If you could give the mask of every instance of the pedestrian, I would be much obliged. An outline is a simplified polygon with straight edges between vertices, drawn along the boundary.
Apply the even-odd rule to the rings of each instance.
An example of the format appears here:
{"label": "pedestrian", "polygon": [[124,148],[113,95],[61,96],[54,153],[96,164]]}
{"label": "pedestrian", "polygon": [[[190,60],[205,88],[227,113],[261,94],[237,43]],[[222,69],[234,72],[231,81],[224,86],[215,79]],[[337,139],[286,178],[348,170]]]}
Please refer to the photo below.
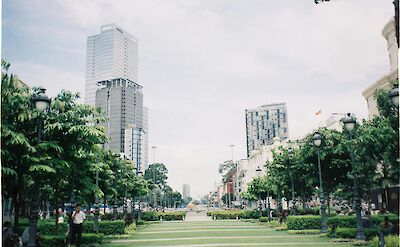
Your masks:
{"label": "pedestrian", "polygon": [[19,246],[19,242],[20,242],[18,237],[17,234],[15,234],[12,228],[11,222],[7,221],[3,223],[2,232],[2,246],[7,247],[15,247]]}
{"label": "pedestrian", "polygon": [[384,220],[380,225],[379,230],[379,241],[380,245],[378,246],[383,246],[385,245],[384,241],[384,237],[390,234],[392,230],[393,226],[393,224],[389,221],[389,217],[385,215]]}
{"label": "pedestrian", "polygon": [[74,244],[77,246],[75,247],[80,247],[81,241],[81,237],[83,229],[83,223],[86,218],[85,212],[81,211],[81,207],[80,204],[77,204],[75,208],[75,210],[72,214],[72,222],[73,220],[72,229],[72,244]]}

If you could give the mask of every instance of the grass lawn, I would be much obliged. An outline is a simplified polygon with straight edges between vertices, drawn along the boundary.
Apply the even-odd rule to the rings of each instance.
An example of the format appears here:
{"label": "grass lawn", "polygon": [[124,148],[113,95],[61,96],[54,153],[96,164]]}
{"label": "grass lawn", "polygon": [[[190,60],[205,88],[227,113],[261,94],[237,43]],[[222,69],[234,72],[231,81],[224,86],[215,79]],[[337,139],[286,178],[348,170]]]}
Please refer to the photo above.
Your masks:
{"label": "grass lawn", "polygon": [[288,246],[293,247],[297,246],[301,247],[310,246],[354,246],[350,243],[336,243],[329,240],[329,238],[318,235],[301,235],[289,234],[285,231],[276,231],[272,228],[251,223],[233,220],[227,221],[176,222],[164,222],[157,224],[151,224],[141,229],[127,239],[117,239],[103,245],[107,247],[152,246],[152,247],[165,246],[211,247],[224,246]]}

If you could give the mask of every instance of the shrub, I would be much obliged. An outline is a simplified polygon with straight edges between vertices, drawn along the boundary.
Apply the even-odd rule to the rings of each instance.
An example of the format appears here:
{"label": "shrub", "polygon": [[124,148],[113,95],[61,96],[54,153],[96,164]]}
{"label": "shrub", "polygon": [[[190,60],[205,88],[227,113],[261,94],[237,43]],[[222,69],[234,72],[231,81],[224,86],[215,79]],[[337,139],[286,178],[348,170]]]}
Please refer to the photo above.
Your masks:
{"label": "shrub", "polygon": [[286,222],[289,230],[298,230],[315,229],[319,229],[321,225],[321,217],[317,216],[288,216]]}
{"label": "shrub", "polygon": [[310,229],[306,230],[288,230],[288,233],[291,234],[320,234],[321,232],[321,230],[315,229]]}
{"label": "shrub", "polygon": [[[104,234],[105,235],[109,235],[124,234],[125,230],[124,231],[125,226],[125,222],[122,220],[116,220],[114,221],[100,221],[99,224],[99,232]],[[93,233],[93,226],[95,225],[92,225],[91,229]],[[93,224],[94,224],[94,222],[92,222]]]}
{"label": "shrub", "polygon": [[158,217],[161,218],[162,216],[162,220],[165,221],[180,220],[184,220],[184,218],[186,215],[186,213],[184,212],[163,212],[161,213],[157,213]]}
{"label": "shrub", "polygon": [[259,220],[261,222],[268,222],[268,217],[260,217]]}
{"label": "shrub", "polygon": [[213,211],[210,216],[217,220],[226,219],[235,219],[240,218],[241,214],[241,211],[237,210],[228,210],[224,211]]}
{"label": "shrub", "polygon": [[130,225],[125,227],[125,231],[127,232],[130,231],[128,232],[132,232],[136,231],[137,227],[135,223],[134,223],[130,224]]}
{"label": "shrub", "polygon": [[[124,229],[125,225],[124,221],[120,220],[116,220],[114,221],[100,221],[99,224],[99,232],[105,234],[105,235],[124,234]],[[42,221],[38,221],[38,229],[40,234],[43,235],[52,235],[56,234],[56,226],[55,222]],[[86,233],[94,233],[94,222],[92,221],[86,221],[83,225],[83,232]],[[61,234],[65,233],[67,230],[67,223],[59,223],[58,226],[58,233]]]}
{"label": "shrub", "polygon": [[145,221],[158,221],[159,219],[158,214],[157,216],[157,212],[153,211],[145,211],[147,212],[143,212],[141,216],[141,219]]}
{"label": "shrub", "polygon": [[[52,236],[46,235],[41,236],[42,239],[40,241],[40,246],[45,247],[52,247],[56,246],[61,247],[67,246],[65,243],[66,238],[65,235],[50,235]],[[97,243],[95,244],[100,244],[102,243],[104,238],[104,234],[98,233],[100,234],[88,233],[84,233],[83,235],[82,233],[81,243],[84,244],[92,244]]]}
{"label": "shrub", "polygon": [[[399,237],[396,235],[387,235],[389,236],[385,236],[385,246],[388,247],[398,247],[399,245]],[[371,244],[371,246],[376,247],[380,246],[379,245],[379,238],[380,237],[376,236],[372,239]]]}
{"label": "shrub", "polygon": [[241,211],[240,218],[243,219],[258,219],[260,216],[260,212],[256,210],[243,210],[245,211]]}
{"label": "shrub", "polygon": [[305,209],[297,209],[296,212],[298,215],[319,215],[320,213],[320,209],[318,208],[307,208]]}
{"label": "shrub", "polygon": [[273,228],[277,227],[280,227],[281,225],[278,220],[273,220],[271,221],[266,223],[266,225],[270,227],[275,227]]}
{"label": "shrub", "polygon": [[137,220],[136,223],[137,226],[142,225],[146,224],[145,223],[145,221],[143,220]]}
{"label": "shrub", "polygon": [[218,219],[216,220],[225,219],[259,219],[260,216],[267,217],[268,215],[268,211],[266,210],[262,211],[254,210],[223,210],[225,211],[219,210],[221,211],[213,211],[207,212],[207,215],[213,217],[213,219]]}
{"label": "shrub", "polygon": [[[356,228],[337,228],[335,232],[335,238],[355,238],[356,232]],[[372,239],[373,237],[378,235],[378,229],[376,228],[365,228],[364,231],[365,235],[367,239]]]}
{"label": "shrub", "polygon": [[327,218],[327,224],[331,226],[336,223],[336,227],[345,228],[349,228],[356,227],[356,218],[353,216],[333,216],[335,217],[331,217]]}

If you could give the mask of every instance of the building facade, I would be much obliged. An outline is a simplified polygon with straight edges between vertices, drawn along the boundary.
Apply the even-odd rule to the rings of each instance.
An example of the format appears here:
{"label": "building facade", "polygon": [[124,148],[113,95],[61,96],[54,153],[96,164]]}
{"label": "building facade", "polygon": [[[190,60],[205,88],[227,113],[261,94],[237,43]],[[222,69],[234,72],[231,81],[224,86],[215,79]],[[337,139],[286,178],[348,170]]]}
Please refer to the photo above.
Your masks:
{"label": "building facade", "polygon": [[190,185],[188,184],[183,184],[182,189],[182,197],[185,198],[189,198],[190,196]]}
{"label": "building facade", "polygon": [[138,81],[138,40],[134,37],[115,24],[102,25],[100,34],[87,37],[86,68],[85,101],[86,104],[95,105],[95,100],[97,85],[99,81],[121,78],[136,82]]}
{"label": "building facade", "polygon": [[377,89],[384,89],[391,90],[393,82],[396,81],[398,82],[398,49],[399,49],[396,37],[396,33],[395,28],[396,28],[394,16],[385,26],[382,31],[382,36],[386,39],[390,65],[390,71],[383,76],[364,90],[362,94],[366,100],[368,109],[369,117],[371,119],[376,115],[380,114],[379,113],[376,100],[375,101],[374,95]]}
{"label": "building facade", "polygon": [[248,109],[245,111],[246,123],[246,130],[247,152],[247,157],[250,157],[252,151],[255,150],[260,149],[262,146],[272,144],[275,137],[278,137],[282,140],[289,138],[287,115],[287,108],[286,103],[278,103],[276,104],[264,105],[254,109]]}

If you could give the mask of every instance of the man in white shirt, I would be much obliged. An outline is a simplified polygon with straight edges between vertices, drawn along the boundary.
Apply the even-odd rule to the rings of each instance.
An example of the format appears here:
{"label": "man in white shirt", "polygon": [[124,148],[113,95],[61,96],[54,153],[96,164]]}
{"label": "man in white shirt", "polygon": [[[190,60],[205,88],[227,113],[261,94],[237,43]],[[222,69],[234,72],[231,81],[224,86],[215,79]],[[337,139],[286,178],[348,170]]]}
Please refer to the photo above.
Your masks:
{"label": "man in white shirt", "polygon": [[75,210],[72,215],[72,222],[73,220],[72,229],[72,243],[76,243],[76,247],[80,247],[81,237],[83,229],[83,223],[86,218],[85,214],[81,209],[79,204],[77,204],[75,208]]}

